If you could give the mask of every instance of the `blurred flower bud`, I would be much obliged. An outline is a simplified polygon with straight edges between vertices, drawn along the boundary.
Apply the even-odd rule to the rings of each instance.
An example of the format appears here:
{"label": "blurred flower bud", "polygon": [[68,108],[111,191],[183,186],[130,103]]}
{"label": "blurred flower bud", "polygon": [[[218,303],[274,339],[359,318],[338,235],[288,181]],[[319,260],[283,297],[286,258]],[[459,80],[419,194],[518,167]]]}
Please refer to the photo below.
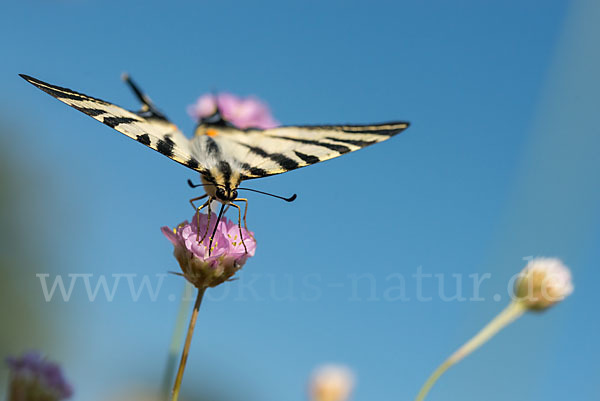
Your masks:
{"label": "blurred flower bud", "polygon": [[324,365],[316,369],[312,375],[310,382],[310,396],[312,401],[344,401],[348,399],[354,387],[354,375],[348,367],[341,365]]}
{"label": "blurred flower bud", "polygon": [[549,307],[562,300],[573,292],[573,287],[570,270],[559,259],[553,258],[535,258],[530,261],[521,272],[516,282],[514,291],[518,301],[522,302],[528,309],[540,311]]}

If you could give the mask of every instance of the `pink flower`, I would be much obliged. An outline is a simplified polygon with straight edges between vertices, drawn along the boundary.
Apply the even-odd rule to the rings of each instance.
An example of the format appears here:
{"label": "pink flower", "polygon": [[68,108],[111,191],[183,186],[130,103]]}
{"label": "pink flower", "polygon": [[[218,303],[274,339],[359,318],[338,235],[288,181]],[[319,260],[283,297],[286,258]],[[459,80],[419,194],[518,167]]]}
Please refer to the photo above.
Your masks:
{"label": "pink flower", "polygon": [[267,105],[257,98],[253,97],[241,98],[235,95],[228,93],[220,93],[216,95],[207,94],[202,96],[192,105],[188,106],[188,112],[193,119],[200,120],[212,116],[217,110],[217,104],[223,119],[240,129],[253,128],[259,128],[264,129],[276,127],[280,124],[273,118]]}
{"label": "pink flower", "polygon": [[11,372],[10,391],[9,400],[42,401],[58,401],[72,397],[73,390],[62,374],[61,368],[58,364],[48,361],[39,352],[29,352],[18,358],[11,357],[6,360]]}
{"label": "pink flower", "polygon": [[[213,287],[220,284],[229,279],[244,265],[248,258],[254,255],[256,248],[256,243],[253,233],[241,227],[241,234],[243,241],[240,237],[240,226],[223,217],[220,222],[211,243],[210,237],[214,230],[217,218],[216,214],[211,214],[210,225],[207,230],[208,217],[205,213],[193,216],[192,223],[185,221],[173,229],[165,226],[160,229],[174,246],[174,255],[178,261],[185,278],[199,288]],[[197,241],[203,238],[202,242]]]}

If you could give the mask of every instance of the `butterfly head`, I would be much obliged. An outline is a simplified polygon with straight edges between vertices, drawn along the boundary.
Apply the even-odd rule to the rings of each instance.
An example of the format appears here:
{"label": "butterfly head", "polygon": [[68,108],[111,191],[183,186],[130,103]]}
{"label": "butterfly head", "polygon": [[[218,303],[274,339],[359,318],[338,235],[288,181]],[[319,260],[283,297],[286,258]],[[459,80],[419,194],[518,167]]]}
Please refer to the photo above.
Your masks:
{"label": "butterfly head", "polygon": [[217,187],[215,193],[217,200],[221,201],[222,202],[227,202],[232,201],[238,197],[238,193],[236,189],[227,188],[221,187]]}
{"label": "butterfly head", "polygon": [[212,198],[220,202],[225,204],[229,203],[237,198],[238,196],[237,188],[239,184],[233,186],[231,182],[226,182],[220,183],[212,177],[207,177],[203,175],[202,178],[202,183],[207,194]]}

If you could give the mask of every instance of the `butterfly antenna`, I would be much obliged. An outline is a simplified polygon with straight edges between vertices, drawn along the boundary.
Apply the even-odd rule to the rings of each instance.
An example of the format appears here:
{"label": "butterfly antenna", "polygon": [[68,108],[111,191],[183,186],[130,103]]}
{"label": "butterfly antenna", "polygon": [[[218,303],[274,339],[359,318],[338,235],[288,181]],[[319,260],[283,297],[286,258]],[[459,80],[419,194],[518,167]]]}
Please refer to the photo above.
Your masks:
{"label": "butterfly antenna", "polygon": [[192,188],[195,188],[203,186],[203,184],[202,183],[198,184],[194,184],[191,180],[192,179],[188,179],[187,181],[188,185]]}
{"label": "butterfly antenna", "polygon": [[292,196],[288,198],[270,193],[248,188],[237,188],[240,190],[245,190],[262,194],[277,198],[283,200],[287,202],[292,202],[297,198],[297,194],[293,194]]}
{"label": "butterfly antenna", "polygon": [[189,179],[188,178],[187,182],[190,187],[193,188],[208,186],[212,185],[213,186],[220,187],[218,186],[224,187],[224,185],[220,184],[209,183],[203,184],[205,183],[195,184]]}

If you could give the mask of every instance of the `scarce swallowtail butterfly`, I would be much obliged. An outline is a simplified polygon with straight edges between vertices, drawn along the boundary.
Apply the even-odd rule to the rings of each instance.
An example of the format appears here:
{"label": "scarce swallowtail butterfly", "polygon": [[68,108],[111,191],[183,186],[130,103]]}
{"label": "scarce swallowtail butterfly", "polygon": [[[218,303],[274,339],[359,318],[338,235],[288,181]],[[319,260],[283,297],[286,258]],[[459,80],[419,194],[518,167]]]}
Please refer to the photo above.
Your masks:
{"label": "scarce swallowtail butterfly", "polygon": [[[78,110],[183,165],[200,173],[205,195],[191,200],[192,206],[199,211],[215,200],[222,204],[218,220],[222,214],[224,205],[237,208],[241,222],[241,208],[233,202],[244,202],[247,210],[247,199],[239,198],[237,191],[243,181],[280,174],[339,156],[388,139],[404,130],[410,125],[406,122],[392,122],[369,125],[324,125],[284,126],[268,129],[249,128],[240,130],[217,115],[200,121],[191,140],[187,137],[157,109],[148,97],[125,75],[125,80],[142,104],[140,112],[129,111],[113,104],[63,87],[56,86],[26,75],[20,74],[25,80],[64,103]],[[196,207],[194,202],[209,197],[201,207]],[[290,201],[295,199],[295,195],[290,198],[281,198]]]}

